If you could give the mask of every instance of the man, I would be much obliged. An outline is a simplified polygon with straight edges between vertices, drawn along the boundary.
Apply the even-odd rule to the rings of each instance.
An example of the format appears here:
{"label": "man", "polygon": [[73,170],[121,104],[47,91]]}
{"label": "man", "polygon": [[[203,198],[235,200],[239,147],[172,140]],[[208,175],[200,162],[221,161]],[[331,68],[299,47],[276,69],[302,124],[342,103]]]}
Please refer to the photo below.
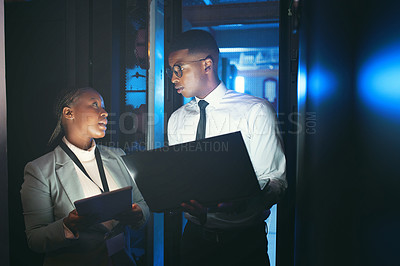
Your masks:
{"label": "man", "polygon": [[[194,99],[174,112],[168,122],[168,139],[170,145],[191,141],[204,137],[211,137],[237,131],[241,131],[261,188],[263,189],[262,198],[256,196],[245,201],[218,204],[218,208],[211,210],[204,207],[199,202],[192,200],[187,203],[182,203],[188,222],[184,231],[182,240],[181,261],[182,265],[269,265],[265,227],[265,220],[269,214],[269,208],[276,203],[282,197],[287,185],[285,175],[285,159],[276,119],[276,113],[268,102],[262,99],[230,90],[219,80],[218,71],[219,49],[214,38],[208,32],[199,30],[190,30],[177,37],[169,50],[169,75],[177,92],[188,98],[195,97]],[[198,172],[206,165],[199,165]],[[205,128],[205,133],[198,133]]]}

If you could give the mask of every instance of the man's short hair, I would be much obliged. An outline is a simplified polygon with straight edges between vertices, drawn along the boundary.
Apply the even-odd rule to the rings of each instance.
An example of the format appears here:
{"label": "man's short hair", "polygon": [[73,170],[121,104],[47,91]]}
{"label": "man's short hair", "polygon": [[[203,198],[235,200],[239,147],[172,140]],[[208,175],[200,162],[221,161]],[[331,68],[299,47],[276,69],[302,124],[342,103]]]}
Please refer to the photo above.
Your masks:
{"label": "man's short hair", "polygon": [[217,44],[213,36],[209,32],[202,30],[190,30],[180,34],[176,37],[171,45],[168,50],[168,54],[179,50],[188,49],[190,54],[201,53],[206,53],[211,55],[213,60],[218,61],[219,53],[219,49]]}

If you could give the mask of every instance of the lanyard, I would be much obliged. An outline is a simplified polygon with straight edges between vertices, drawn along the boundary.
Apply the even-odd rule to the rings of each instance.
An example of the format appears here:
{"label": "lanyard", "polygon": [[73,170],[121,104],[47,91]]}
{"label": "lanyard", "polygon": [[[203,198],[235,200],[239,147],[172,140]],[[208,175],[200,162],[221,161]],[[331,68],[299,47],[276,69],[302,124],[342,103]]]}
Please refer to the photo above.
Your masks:
{"label": "lanyard", "polygon": [[97,147],[97,145],[95,149],[95,156],[100,176],[101,180],[104,190],[101,188],[94,182],[85,169],[82,164],[77,157],[69,147],[62,141],[61,141],[59,145],[73,161],[88,178],[100,189],[102,193],[110,191],[109,190],[109,189],[106,178],[103,165],[101,158],[100,153]]}

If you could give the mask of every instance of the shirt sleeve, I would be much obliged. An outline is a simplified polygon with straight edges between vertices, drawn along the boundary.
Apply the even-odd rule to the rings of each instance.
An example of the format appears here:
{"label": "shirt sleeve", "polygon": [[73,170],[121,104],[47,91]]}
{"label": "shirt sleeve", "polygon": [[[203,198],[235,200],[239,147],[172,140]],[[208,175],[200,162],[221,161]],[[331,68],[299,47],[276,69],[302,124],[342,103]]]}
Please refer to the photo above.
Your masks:
{"label": "shirt sleeve", "polygon": [[[265,102],[265,103],[254,104],[249,113],[249,132],[250,139],[248,147],[249,149],[249,154],[261,187],[264,191],[268,191],[268,202],[267,204],[271,206],[279,201],[282,197],[287,186],[286,175],[286,159],[284,153],[282,140],[280,134],[276,113],[271,105]],[[267,187],[264,186],[268,183]]]}

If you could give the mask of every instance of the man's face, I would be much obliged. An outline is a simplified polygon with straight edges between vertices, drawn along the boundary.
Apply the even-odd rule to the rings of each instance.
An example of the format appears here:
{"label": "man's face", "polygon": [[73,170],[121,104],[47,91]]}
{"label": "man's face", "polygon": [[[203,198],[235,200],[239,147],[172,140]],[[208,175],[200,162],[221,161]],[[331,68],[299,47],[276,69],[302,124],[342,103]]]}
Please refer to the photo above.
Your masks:
{"label": "man's face", "polygon": [[174,73],[170,81],[174,84],[176,91],[184,96],[184,97],[189,98],[196,96],[200,98],[204,98],[208,93],[205,93],[206,89],[207,77],[205,73],[204,60],[197,61],[207,56],[203,54],[189,54],[187,49],[172,52],[169,56],[169,65],[171,69],[177,65],[181,67],[182,71],[182,77],[179,77]]}

